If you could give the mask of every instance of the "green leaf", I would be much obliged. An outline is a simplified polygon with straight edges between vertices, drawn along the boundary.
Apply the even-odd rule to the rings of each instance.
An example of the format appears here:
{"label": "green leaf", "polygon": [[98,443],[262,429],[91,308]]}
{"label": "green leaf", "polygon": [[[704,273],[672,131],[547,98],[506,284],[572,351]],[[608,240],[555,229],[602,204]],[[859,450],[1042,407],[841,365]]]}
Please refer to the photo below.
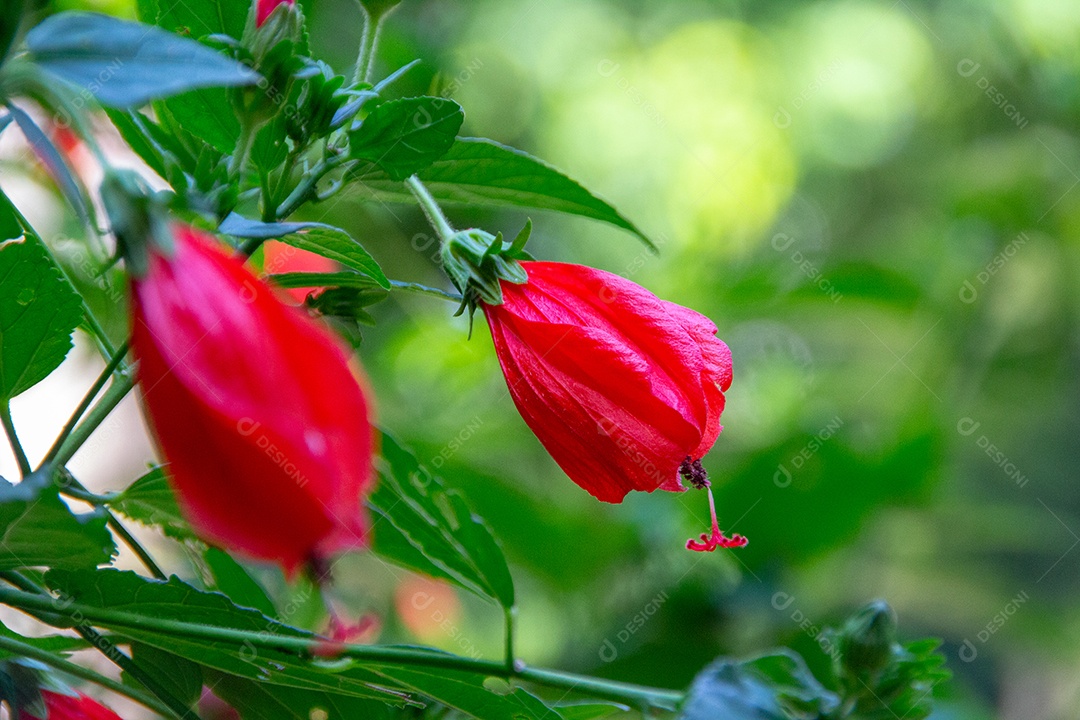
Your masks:
{"label": "green leaf", "polygon": [[817,681],[807,668],[802,657],[787,648],[743,662],[723,658],[714,662],[698,675],[690,689],[679,716],[679,720],[714,720],[719,717],[728,720],[818,720],[837,708],[840,700]]}
{"label": "green leaf", "polygon": [[260,77],[248,67],[191,39],[184,38],[150,25],[120,20],[106,15],[80,12],[65,12],[51,16],[28,33],[27,42],[31,59],[44,69],[68,82],[86,89],[104,105],[120,108],[134,108],[156,98],[162,98],[199,88],[253,85]]}
{"label": "green leaf", "polygon": [[[22,241],[9,240],[0,244],[0,401],[8,400],[42,380],[60,365],[72,347],[72,334],[82,319],[81,300],[60,272],[36,237],[27,235]],[[0,215],[8,208],[0,207]]]}
{"label": "green leaf", "polygon": [[210,546],[203,555],[214,578],[214,590],[224,593],[235,603],[242,607],[249,607],[259,611],[268,617],[277,617],[278,613],[272,601],[264,589],[248,572],[241,564],[224,551]]}
{"label": "green leaf", "polygon": [[363,289],[382,287],[370,277],[354,272],[322,273],[296,272],[268,275],[267,279],[282,288],[303,288],[336,287]]}
{"label": "green leaf", "polygon": [[183,93],[153,104],[155,112],[167,126],[174,130],[181,129],[204,141],[225,155],[234,153],[240,132],[240,124],[230,102],[226,91],[220,88],[205,88]]}
{"label": "green leaf", "polygon": [[168,480],[161,467],[155,467],[134,482],[109,504],[112,509],[144,525],[160,527],[166,535],[178,540],[192,539],[196,536],[183,516]]}
{"label": "green leaf", "polygon": [[233,212],[219,225],[219,232],[239,238],[269,239],[274,238],[289,245],[327,257],[372,279],[382,288],[389,289],[389,281],[378,264],[364,248],[344,230],[326,224],[311,222],[287,223],[264,223],[245,218]]}
{"label": "green leaf", "polygon": [[234,707],[244,720],[311,720],[314,710],[319,709],[327,713],[327,717],[337,720],[389,720],[394,716],[390,707],[380,702],[348,697],[325,692],[316,692],[272,685],[220,673],[209,673],[208,681],[216,695]]}
{"label": "green leaf", "polygon": [[372,670],[398,685],[411,689],[448,707],[456,709],[479,720],[561,720],[560,714],[520,687],[505,694],[493,692],[484,686],[485,676],[477,673],[417,666],[392,666],[372,665]]}
{"label": "green leaf", "polygon": [[[157,24],[169,32],[198,39],[209,35],[223,33],[239,39],[243,34],[251,3],[235,0],[184,0],[180,2],[166,0],[160,3],[161,9],[157,16]],[[149,19],[148,15],[142,19]]]}
{"label": "green leaf", "polygon": [[368,500],[374,516],[373,550],[390,561],[432,576],[449,580],[475,593],[495,600],[506,609],[515,604],[513,581],[500,547],[487,524],[472,512],[458,492],[446,489],[442,481],[420,465],[416,457],[383,432],[381,448],[385,464],[380,470],[380,483]]}
{"label": "green leaf", "polygon": [[[508,206],[549,210],[600,220],[635,234],[651,249],[656,250],[655,245],[632,223],[613,207],[555,168],[525,152],[485,139],[459,137],[445,155],[418,174],[434,197],[440,202],[492,206]],[[368,166],[353,175],[378,199],[387,202],[414,202],[411,194],[388,174]]]}
{"label": "green leaf", "polygon": [[106,109],[106,113],[125,142],[150,168],[162,178],[166,177],[166,172],[163,155],[145,129],[144,123],[150,123],[149,119],[134,112]]}
{"label": "green leaf", "polygon": [[359,128],[350,134],[350,154],[354,158],[378,165],[393,181],[401,181],[427,167],[444,155],[451,147],[464,119],[464,114],[460,106],[452,100],[436,97],[415,97],[385,102],[379,105],[368,115]]}
{"label": "green leaf", "polygon": [[[76,602],[159,620],[170,620],[258,633],[264,637],[313,638],[313,633],[286,625],[253,609],[237,607],[225,594],[201,591],[174,576],[167,581],[152,580],[133,573],[111,569],[82,572],[50,571],[44,578],[49,587]],[[96,622],[96,626],[108,628],[121,637],[155,647],[206,667],[269,684],[307,689],[332,691],[343,696],[378,699],[398,704],[405,701],[401,694],[387,688],[386,681],[357,663],[342,660],[331,667],[302,661],[293,653],[275,651],[245,643],[211,641],[158,631],[151,628],[132,629],[119,624]]]}
{"label": "green leaf", "polygon": [[[171,696],[182,702],[189,708],[195,704],[201,695],[203,684],[203,674],[198,664],[142,643],[133,643],[131,648],[132,658],[141,670],[157,681]],[[140,683],[124,673],[124,681],[141,689]]]}
{"label": "green leaf", "polygon": [[105,515],[97,512],[75,515],[59,497],[58,490],[45,475],[32,475],[15,486],[0,477],[0,571],[41,566],[70,569],[81,569],[109,562],[117,549],[107,528]]}
{"label": "green leaf", "polygon": [[558,705],[554,707],[565,720],[598,720],[615,714],[629,712],[630,708],[625,705],[610,703],[574,703],[576,704]]}
{"label": "green leaf", "polygon": [[[23,643],[44,651],[59,654],[64,654],[88,648],[90,644],[81,638],[68,636],[54,635],[27,637],[13,631],[0,622],[0,636]],[[0,659],[7,659],[16,656],[6,650],[0,650]]]}

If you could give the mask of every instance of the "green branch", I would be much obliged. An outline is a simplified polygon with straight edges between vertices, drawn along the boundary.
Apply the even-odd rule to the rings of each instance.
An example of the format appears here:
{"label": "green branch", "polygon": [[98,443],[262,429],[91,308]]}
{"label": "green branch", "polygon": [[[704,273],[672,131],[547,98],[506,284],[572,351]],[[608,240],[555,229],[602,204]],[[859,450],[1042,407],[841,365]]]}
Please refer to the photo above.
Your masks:
{"label": "green branch", "polygon": [[[600,698],[635,703],[646,703],[662,707],[671,707],[682,699],[682,692],[642,686],[556,671],[530,668],[523,666],[508,667],[504,662],[473,659],[425,649],[347,644],[341,647],[341,657],[377,663],[438,668],[476,673],[510,679],[520,679],[553,688],[586,693]],[[137,615],[122,611],[75,603],[58,607],[50,597],[0,587],[0,603],[27,610],[43,610],[70,616],[77,615],[98,626],[113,629],[139,630],[186,638],[260,648],[307,658],[314,657],[326,642],[318,637],[292,637]]]}
{"label": "green branch", "polygon": [[432,226],[437,232],[443,242],[448,242],[455,232],[437,202],[417,175],[412,175],[405,182],[417,200]]}
{"label": "green branch", "polygon": [[21,476],[25,477],[31,473],[32,469],[24,450],[17,436],[11,415],[9,401],[5,400],[0,403],[0,422],[8,439],[10,446],[18,464]]}

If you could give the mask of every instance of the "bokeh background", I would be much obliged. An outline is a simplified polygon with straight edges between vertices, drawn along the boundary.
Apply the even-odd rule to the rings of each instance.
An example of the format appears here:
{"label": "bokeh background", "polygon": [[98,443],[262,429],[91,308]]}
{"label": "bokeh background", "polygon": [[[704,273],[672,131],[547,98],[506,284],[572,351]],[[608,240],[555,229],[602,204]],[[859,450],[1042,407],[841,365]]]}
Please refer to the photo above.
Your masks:
{"label": "bokeh background", "polygon": [[[467,110],[464,132],[526,148],[613,202],[662,247],[655,257],[632,236],[586,220],[534,213],[533,255],[607,268],[712,318],[733,350],[735,371],[721,438],[705,463],[713,479],[723,527],[749,536],[747,549],[712,555],[689,554],[681,545],[708,526],[705,495],[639,494],[618,506],[600,505],[561,474],[514,411],[480,316],[471,337],[453,305],[423,296],[395,296],[372,309],[379,325],[365,330],[360,353],[377,397],[380,421],[465,494],[504,542],[520,592],[520,653],[528,662],[660,686],[683,687],[712,657],[790,645],[823,674],[829,665],[816,632],[869,599],[885,598],[897,609],[904,637],[939,636],[955,679],[940,689],[935,718],[1053,720],[1077,717],[1080,695],[1080,496],[1077,486],[1080,329],[1080,7],[1072,0],[840,0],[792,2],[632,0],[405,0],[384,33],[378,74],[422,58],[396,89],[450,95]],[[380,617],[379,641],[421,641],[466,654],[499,655],[501,613],[481,601],[357,555],[338,564],[340,606]],[[362,188],[310,214],[353,231],[393,278],[447,287],[434,260],[435,243],[416,208],[369,203]],[[40,171],[5,137],[2,183],[78,274],[89,280],[81,237]],[[14,403],[31,455],[41,455],[102,364],[83,342],[56,375]],[[134,402],[128,402],[72,465],[92,487],[119,489],[136,477],[152,456]],[[313,52],[344,72],[352,64],[361,31],[355,0],[309,0]],[[448,208],[454,224],[516,234],[526,215]],[[132,0],[54,0],[51,9],[95,9],[133,17]],[[123,307],[102,293],[116,332],[123,333]],[[160,540],[178,572],[188,572],[183,549]],[[266,570],[265,581],[287,594],[280,578]],[[13,471],[4,447],[0,474]]]}

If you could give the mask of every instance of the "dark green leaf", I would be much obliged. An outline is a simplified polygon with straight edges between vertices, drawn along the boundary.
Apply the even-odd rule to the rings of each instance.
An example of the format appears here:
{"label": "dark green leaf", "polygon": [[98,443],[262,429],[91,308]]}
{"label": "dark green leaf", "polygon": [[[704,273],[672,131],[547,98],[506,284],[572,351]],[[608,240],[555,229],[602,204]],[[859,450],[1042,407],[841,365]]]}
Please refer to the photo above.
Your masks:
{"label": "dark green leaf", "polygon": [[155,467],[134,482],[109,504],[114,510],[145,525],[160,527],[165,534],[179,540],[190,539],[196,537],[183,517],[173,491],[163,470],[159,467]]}
{"label": "dark green leaf", "polygon": [[368,500],[374,514],[374,551],[393,562],[436,577],[450,580],[482,596],[494,599],[507,609],[515,603],[513,582],[502,551],[486,523],[471,511],[459,493],[446,489],[441,480],[419,464],[415,456],[401,446],[385,432],[382,437],[382,455],[386,462],[380,473],[380,484]]}
{"label": "dark green leaf", "polygon": [[26,0],[7,0],[3,11],[0,15],[0,65],[5,60],[9,51],[17,38],[23,18],[23,14],[26,6]]}
{"label": "dark green leaf", "polygon": [[313,716],[312,711],[318,709],[325,711],[328,717],[335,720],[389,720],[394,716],[390,707],[380,702],[349,697],[326,692],[309,691],[272,685],[220,673],[211,673],[208,678],[214,693],[234,707],[244,720],[310,720]]}
{"label": "dark green leaf", "polygon": [[180,94],[153,104],[156,113],[172,130],[182,129],[212,146],[225,155],[229,155],[234,152],[240,133],[240,124],[230,102],[226,91],[219,88],[204,88]]}
{"label": "dark green leaf", "polygon": [[[192,707],[200,697],[203,685],[203,674],[198,664],[142,643],[132,643],[131,650],[133,659],[140,669],[158,682],[160,686],[188,707]],[[124,680],[137,687],[142,687],[139,683],[125,673]]]}
{"label": "dark green leaf", "polygon": [[322,273],[294,272],[276,274],[267,276],[268,280],[280,287],[287,288],[305,288],[338,287],[362,289],[381,288],[381,286],[370,277],[353,272]]}
{"label": "dark green leaf", "polygon": [[679,715],[680,720],[810,720],[817,720],[837,708],[840,700],[814,678],[799,655],[787,649],[746,661],[720,659],[709,666],[695,679]]}
{"label": "dark green leaf", "polygon": [[142,121],[151,122],[146,118],[133,112],[111,109],[107,109],[106,113],[127,145],[157,174],[164,179],[167,175],[165,167],[163,154],[146,131]]}
{"label": "dark green leaf", "polygon": [[612,703],[576,703],[565,705],[558,705],[554,707],[565,720],[597,720],[608,717],[617,713],[622,713],[630,711],[629,706]]}
{"label": "dark green leaf", "polygon": [[[159,3],[161,9],[157,16],[157,24],[169,32],[198,39],[213,34],[226,34],[239,39],[243,33],[251,3],[234,0],[184,0],[180,2],[166,0]],[[149,20],[149,15],[143,15],[143,20]]]}
{"label": "dark green leaf", "polygon": [[7,105],[8,110],[36,155],[76,213],[85,224],[90,224],[90,215],[83,189],[61,154],[52,141],[25,112],[13,105]]}
{"label": "dark green leaf", "polygon": [[269,617],[276,617],[278,613],[272,601],[263,588],[248,572],[244,567],[224,551],[210,546],[204,555],[214,580],[214,589],[227,595],[233,602],[242,607],[250,607]]}
{"label": "dark green leaf", "polygon": [[219,227],[219,232],[236,237],[262,239],[275,238],[289,245],[327,257],[368,277],[385,289],[390,288],[389,281],[377,263],[363,247],[345,231],[329,225],[312,222],[290,223],[264,223],[248,219],[234,213],[226,217]]}
{"label": "dark green leaf", "polygon": [[78,12],[66,12],[51,16],[27,34],[27,43],[33,60],[46,70],[90,92],[103,104],[120,108],[138,107],[152,99],[166,97],[198,88],[248,85],[256,82],[259,76],[244,65],[194,41],[149,25],[125,21],[99,14]]}
{"label": "dark green leaf", "polygon": [[[633,233],[655,251],[655,246],[639,229],[610,205],[555,168],[524,152],[486,139],[459,138],[445,155],[418,174],[436,199],[445,203],[498,206],[510,206],[551,210],[600,220]],[[411,194],[388,174],[367,166],[356,177],[378,199],[389,202],[414,202]]]}
{"label": "dark green leaf", "polygon": [[365,119],[359,129],[350,134],[350,152],[353,158],[373,163],[383,170],[392,180],[400,181],[429,166],[445,154],[453,144],[464,118],[462,108],[451,100],[437,97],[418,97],[391,101],[380,104]]}
{"label": "dark green leaf", "polygon": [[[312,638],[312,633],[286,625],[253,609],[238,607],[222,593],[201,591],[175,577],[167,581],[150,580],[131,572],[106,569],[95,572],[74,572],[52,571],[46,575],[46,583],[54,590],[80,603],[141,616],[259,633],[263,637]],[[270,684],[314,690],[331,690],[343,696],[380,699],[400,704],[403,696],[387,689],[387,682],[360,665],[345,661],[326,667],[300,660],[295,653],[272,650],[246,643],[230,643],[206,640],[147,629],[131,629],[119,624],[99,622],[98,626],[114,630],[117,635],[152,646],[212,669]]]}
{"label": "dark green leaf", "polygon": [[[27,236],[22,241],[10,240],[0,244],[0,400],[10,399],[42,380],[62,362],[72,347],[71,335],[82,319],[81,302],[36,237]],[[7,208],[0,208],[1,215]]]}
{"label": "dark green leaf", "polygon": [[480,720],[561,720],[560,714],[523,689],[518,688],[505,694],[496,693],[484,687],[485,676],[481,674],[435,668],[412,666],[371,666],[372,670],[398,685],[411,689],[444,705],[458,710]]}
{"label": "dark green leaf", "polygon": [[102,513],[73,514],[59,497],[57,488],[43,475],[33,475],[15,486],[0,477],[0,571],[41,566],[70,569],[81,569],[108,562],[117,549],[106,526],[106,519]]}

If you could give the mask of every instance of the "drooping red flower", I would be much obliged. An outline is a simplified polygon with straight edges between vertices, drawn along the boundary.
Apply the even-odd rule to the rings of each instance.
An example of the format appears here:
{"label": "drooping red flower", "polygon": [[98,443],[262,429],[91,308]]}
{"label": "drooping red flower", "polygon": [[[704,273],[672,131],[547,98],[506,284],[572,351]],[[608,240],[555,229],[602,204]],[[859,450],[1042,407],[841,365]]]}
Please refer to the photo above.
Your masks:
{"label": "drooping red flower", "polygon": [[[699,487],[709,486],[699,460],[714,444],[722,428],[719,421],[733,374],[729,347],[716,337],[717,327],[700,313],[660,299],[639,285],[616,275],[580,265],[526,261],[527,284],[501,283],[504,304],[483,306],[511,396],[524,420],[559,465],[573,481],[603,502],[620,503],[629,491],[684,490],[681,477]],[[709,549],[746,544],[742,537],[727,538],[719,535]]]}
{"label": "drooping red flower", "polygon": [[[47,713],[47,720],[123,720],[115,712],[87,696],[81,694],[69,695],[42,689],[41,694]],[[46,720],[26,712],[25,716],[34,720]]]}
{"label": "drooping red flower", "polygon": [[290,573],[307,562],[318,566],[330,555],[364,544],[368,527],[361,500],[372,484],[373,433],[365,396],[342,347],[330,331],[296,308],[287,306],[237,258],[228,255],[207,235],[176,225],[175,250],[170,256],[152,250],[148,273],[132,280],[132,346],[136,359],[143,404],[167,464],[166,469],[188,520],[203,538],[251,558],[278,562]]}
{"label": "drooping red flower", "polygon": [[260,28],[270,15],[279,5],[286,4],[291,5],[295,4],[295,0],[257,0],[256,11],[256,26]]}

